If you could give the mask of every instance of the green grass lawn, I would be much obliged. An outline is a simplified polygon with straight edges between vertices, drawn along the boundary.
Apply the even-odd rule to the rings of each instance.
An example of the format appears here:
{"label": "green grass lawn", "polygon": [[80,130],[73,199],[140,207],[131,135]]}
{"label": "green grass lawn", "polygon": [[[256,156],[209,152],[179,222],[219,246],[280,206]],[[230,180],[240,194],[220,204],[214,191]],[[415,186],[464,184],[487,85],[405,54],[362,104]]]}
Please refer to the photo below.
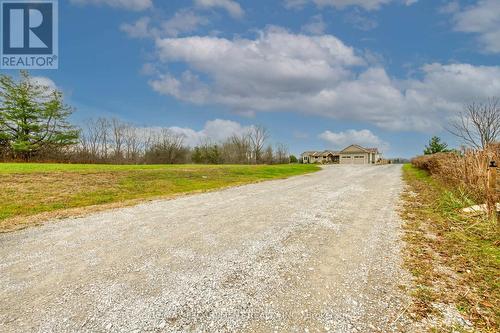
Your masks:
{"label": "green grass lawn", "polygon": [[[401,215],[406,219],[405,230],[406,251],[405,262],[414,277],[414,288],[411,292],[415,298],[414,313],[424,317],[432,313],[434,303],[445,303],[454,304],[463,315],[473,323],[478,332],[499,332],[500,326],[500,236],[498,225],[482,215],[476,216],[466,215],[460,210],[475,203],[468,198],[465,190],[453,188],[430,176],[426,171],[418,169],[408,163],[403,169],[405,179],[411,191],[404,194],[404,209]],[[452,328],[435,331],[451,332]]]}
{"label": "green grass lawn", "polygon": [[313,172],[319,170],[319,166],[298,164],[282,165],[112,165],[64,164],[0,163],[0,231],[7,231],[29,224],[27,217],[43,213],[100,205],[119,203],[132,203],[138,200],[174,196],[179,194],[206,191],[224,187],[250,183],[265,180],[283,178]]}

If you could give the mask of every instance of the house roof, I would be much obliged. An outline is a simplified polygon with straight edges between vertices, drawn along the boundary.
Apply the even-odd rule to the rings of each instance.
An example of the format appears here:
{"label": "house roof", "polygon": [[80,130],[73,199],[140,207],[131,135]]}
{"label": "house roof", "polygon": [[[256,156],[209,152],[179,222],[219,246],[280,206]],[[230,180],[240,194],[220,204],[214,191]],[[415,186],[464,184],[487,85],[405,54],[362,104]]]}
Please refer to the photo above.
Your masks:
{"label": "house roof", "polygon": [[351,148],[355,148],[356,149],[360,152],[373,153],[378,153],[378,149],[376,148],[365,148],[361,146],[356,144],[353,144],[345,148],[341,151],[341,153],[346,151],[347,150]]}
{"label": "house roof", "polygon": [[335,151],[325,150],[322,154],[323,156],[327,156],[331,154],[331,155],[335,155],[339,153]]}
{"label": "house roof", "polygon": [[348,149],[353,148],[357,149],[358,152],[371,153],[379,153],[378,148],[365,148],[359,145],[353,144],[354,145],[349,145],[349,146],[340,151],[338,151],[326,150],[322,152],[316,151],[308,151],[304,152],[301,156],[311,156],[316,157],[327,156],[330,154],[336,155],[340,154],[344,152]]}
{"label": "house roof", "polygon": [[309,155],[311,155],[315,153],[315,151],[306,151],[302,153],[302,156]]}

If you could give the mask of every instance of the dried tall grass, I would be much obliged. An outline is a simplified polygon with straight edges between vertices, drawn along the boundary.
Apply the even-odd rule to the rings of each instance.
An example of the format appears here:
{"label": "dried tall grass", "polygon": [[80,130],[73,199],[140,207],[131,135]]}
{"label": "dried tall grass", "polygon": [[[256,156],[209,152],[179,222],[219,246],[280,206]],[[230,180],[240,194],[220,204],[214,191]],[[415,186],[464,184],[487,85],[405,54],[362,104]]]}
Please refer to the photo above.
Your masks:
{"label": "dried tall grass", "polygon": [[431,175],[452,186],[457,187],[464,191],[473,199],[477,202],[486,202],[488,194],[496,196],[492,199],[498,202],[497,193],[488,191],[488,168],[490,161],[495,161],[500,164],[500,143],[490,145],[487,149],[483,150],[464,149],[460,152],[440,153],[429,155],[420,156],[412,159],[412,164],[419,168],[429,171]]}

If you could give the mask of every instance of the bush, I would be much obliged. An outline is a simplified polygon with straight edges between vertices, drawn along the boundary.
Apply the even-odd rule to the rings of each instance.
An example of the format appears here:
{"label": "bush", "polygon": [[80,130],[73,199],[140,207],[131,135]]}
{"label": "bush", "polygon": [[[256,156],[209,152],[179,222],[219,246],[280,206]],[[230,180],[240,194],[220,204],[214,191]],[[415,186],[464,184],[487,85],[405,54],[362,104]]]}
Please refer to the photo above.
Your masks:
{"label": "bush", "polygon": [[435,177],[450,185],[465,191],[475,200],[483,203],[486,196],[487,184],[487,172],[490,161],[500,162],[500,144],[491,144],[486,150],[474,150],[470,149],[459,152],[440,153],[416,157],[411,161],[413,165],[421,169],[426,170]]}

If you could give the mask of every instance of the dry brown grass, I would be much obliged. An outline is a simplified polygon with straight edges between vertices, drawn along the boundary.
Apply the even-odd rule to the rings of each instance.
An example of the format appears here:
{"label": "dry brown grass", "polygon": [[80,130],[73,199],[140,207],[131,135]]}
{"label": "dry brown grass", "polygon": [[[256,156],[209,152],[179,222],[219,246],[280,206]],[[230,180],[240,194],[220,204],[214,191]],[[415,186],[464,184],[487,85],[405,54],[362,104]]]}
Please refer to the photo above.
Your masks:
{"label": "dry brown grass", "polygon": [[[500,164],[500,144],[492,144],[488,149],[481,151],[471,149],[462,151],[461,153],[439,153],[431,155],[420,156],[412,160],[412,164],[420,169],[427,170],[432,176],[449,185],[464,191],[478,203],[482,203],[486,202],[488,177],[487,172],[490,161],[495,161]],[[493,199],[498,200],[498,198]]]}

